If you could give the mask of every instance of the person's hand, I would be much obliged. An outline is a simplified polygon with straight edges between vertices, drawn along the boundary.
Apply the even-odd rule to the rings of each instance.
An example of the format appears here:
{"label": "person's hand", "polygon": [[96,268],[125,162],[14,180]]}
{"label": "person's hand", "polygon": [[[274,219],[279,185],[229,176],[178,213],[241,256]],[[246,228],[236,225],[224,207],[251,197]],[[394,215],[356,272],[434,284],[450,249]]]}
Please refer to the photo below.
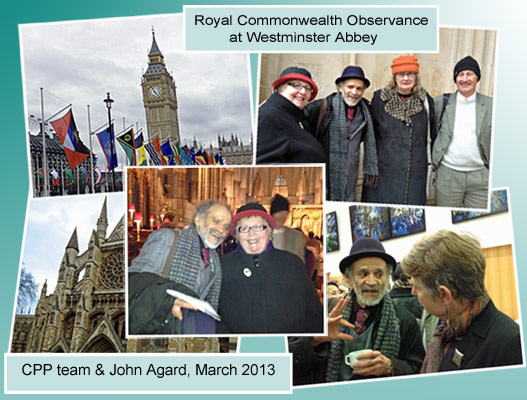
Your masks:
{"label": "person's hand", "polygon": [[186,308],[192,310],[196,310],[198,309],[194,306],[180,299],[175,299],[174,304],[171,310],[174,317],[175,317],[180,320],[184,319],[183,318],[182,312],[181,310],[182,308]]}
{"label": "person's hand", "polygon": [[348,321],[343,318],[342,313],[344,309],[351,299],[351,297],[341,298],[333,309],[328,318],[328,336],[314,336],[314,345],[317,346],[322,343],[331,341],[336,340],[346,340],[348,341],[353,340],[353,336],[340,332],[338,328],[340,324],[341,325],[353,329],[356,327]]}
{"label": "person's hand", "polygon": [[354,363],[351,367],[353,368],[353,373],[358,375],[369,376],[383,376],[392,374],[392,363],[390,359],[385,356],[379,351],[372,351],[367,353],[359,354],[357,357],[358,362]]}

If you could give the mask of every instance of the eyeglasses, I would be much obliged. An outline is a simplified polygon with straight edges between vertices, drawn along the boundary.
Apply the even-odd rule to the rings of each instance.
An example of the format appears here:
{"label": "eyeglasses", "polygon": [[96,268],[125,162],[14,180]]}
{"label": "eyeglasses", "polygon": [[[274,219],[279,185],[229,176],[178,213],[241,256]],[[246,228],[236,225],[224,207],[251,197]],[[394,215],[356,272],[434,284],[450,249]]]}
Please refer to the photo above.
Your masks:
{"label": "eyeglasses", "polygon": [[412,77],[416,76],[416,73],[414,72],[401,72],[396,74],[398,77],[403,78],[406,76],[408,77]]}
{"label": "eyeglasses", "polygon": [[296,90],[300,91],[303,89],[312,94],[314,93],[314,90],[310,87],[297,82],[289,82],[286,84],[292,87]]}
{"label": "eyeglasses", "polygon": [[262,224],[257,224],[255,225],[251,225],[253,226],[246,225],[238,227],[237,229],[239,233],[248,233],[252,230],[254,232],[261,232],[266,229],[267,229],[267,226]]}

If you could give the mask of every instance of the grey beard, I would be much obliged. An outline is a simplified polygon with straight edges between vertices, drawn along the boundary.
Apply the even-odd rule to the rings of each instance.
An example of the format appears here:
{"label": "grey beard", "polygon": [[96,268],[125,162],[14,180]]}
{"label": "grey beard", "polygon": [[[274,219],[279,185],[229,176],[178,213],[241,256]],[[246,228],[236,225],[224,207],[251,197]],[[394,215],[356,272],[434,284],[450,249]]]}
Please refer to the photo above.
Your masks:
{"label": "grey beard", "polygon": [[364,304],[367,306],[373,306],[377,305],[381,302],[383,298],[388,292],[390,288],[390,284],[388,279],[387,279],[383,289],[379,290],[379,294],[377,298],[373,299],[367,299],[362,295],[362,291],[358,288],[356,283],[354,279],[352,279],[352,285],[356,296],[360,303]]}

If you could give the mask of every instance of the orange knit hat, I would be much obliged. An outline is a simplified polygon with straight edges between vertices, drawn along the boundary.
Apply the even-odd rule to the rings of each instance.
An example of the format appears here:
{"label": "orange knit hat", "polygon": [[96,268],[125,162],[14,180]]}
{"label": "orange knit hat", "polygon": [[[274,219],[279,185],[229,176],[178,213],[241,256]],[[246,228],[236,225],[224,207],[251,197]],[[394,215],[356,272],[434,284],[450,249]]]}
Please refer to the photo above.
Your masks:
{"label": "orange knit hat", "polygon": [[397,73],[406,72],[412,72],[419,73],[419,64],[417,58],[414,56],[406,55],[408,56],[401,56],[393,59],[391,67],[392,71],[392,75],[396,75]]}

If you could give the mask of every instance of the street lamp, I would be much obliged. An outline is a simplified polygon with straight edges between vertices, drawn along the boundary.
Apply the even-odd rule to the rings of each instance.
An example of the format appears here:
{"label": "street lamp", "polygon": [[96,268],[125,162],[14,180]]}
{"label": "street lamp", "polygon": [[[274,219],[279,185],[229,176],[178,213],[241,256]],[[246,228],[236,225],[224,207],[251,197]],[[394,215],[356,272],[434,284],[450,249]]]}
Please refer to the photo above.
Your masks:
{"label": "street lamp", "polygon": [[115,167],[113,163],[114,147],[114,141],[113,132],[111,128],[111,110],[112,104],[114,100],[110,98],[110,92],[107,92],[107,98],[102,101],[106,103],[106,106],[108,110],[108,118],[110,141],[111,149],[110,162],[112,174],[112,182],[113,192],[115,192]]}
{"label": "street lamp", "polygon": [[137,241],[140,241],[140,227],[142,220],[142,213],[135,213],[134,220],[137,226]]}

